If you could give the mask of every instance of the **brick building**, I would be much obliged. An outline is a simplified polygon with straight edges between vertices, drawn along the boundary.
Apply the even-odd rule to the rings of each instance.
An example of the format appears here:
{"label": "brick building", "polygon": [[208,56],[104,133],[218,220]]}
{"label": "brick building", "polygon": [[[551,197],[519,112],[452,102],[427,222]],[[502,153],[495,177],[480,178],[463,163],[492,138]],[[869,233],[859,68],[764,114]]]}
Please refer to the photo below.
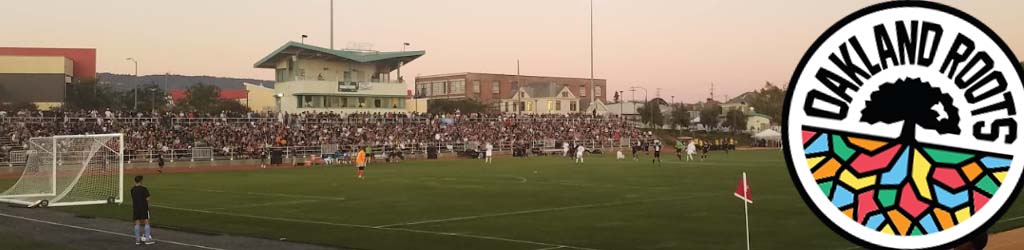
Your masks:
{"label": "brick building", "polygon": [[592,94],[596,94],[596,99],[607,103],[607,87],[605,79],[593,79],[594,88],[591,88],[591,78],[579,78],[498,74],[465,72],[459,73],[419,76],[415,79],[414,96],[419,99],[458,99],[467,98],[479,100],[483,103],[498,106],[502,100],[512,99],[522,86],[540,83],[551,84],[567,88],[575,97],[579,98],[580,106],[578,110],[586,110],[589,105]]}

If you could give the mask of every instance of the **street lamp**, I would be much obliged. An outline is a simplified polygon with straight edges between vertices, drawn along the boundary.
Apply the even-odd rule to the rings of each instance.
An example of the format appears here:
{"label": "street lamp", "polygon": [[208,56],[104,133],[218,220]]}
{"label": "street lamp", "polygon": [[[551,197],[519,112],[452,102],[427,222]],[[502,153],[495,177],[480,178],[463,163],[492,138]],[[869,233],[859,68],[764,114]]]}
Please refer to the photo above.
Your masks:
{"label": "street lamp", "polygon": [[[138,97],[137,92],[138,88],[137,87],[139,86],[133,86],[133,94],[134,98],[133,111],[137,111]],[[131,57],[125,59],[128,61],[131,61],[134,65],[134,75],[137,79],[138,75],[138,64],[137,60]]]}
{"label": "street lamp", "polygon": [[300,40],[302,44],[304,44],[304,40],[309,37],[307,36],[309,35],[302,34]]}

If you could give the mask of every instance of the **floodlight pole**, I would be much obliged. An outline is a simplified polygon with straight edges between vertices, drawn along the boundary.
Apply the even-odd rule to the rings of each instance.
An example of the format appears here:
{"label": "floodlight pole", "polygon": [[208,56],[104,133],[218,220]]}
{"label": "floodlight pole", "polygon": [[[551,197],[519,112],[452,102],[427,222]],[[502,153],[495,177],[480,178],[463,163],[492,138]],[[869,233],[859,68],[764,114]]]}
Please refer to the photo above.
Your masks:
{"label": "floodlight pole", "polygon": [[330,0],[330,49],[334,50],[334,16],[333,12],[334,2],[333,0]]}
{"label": "floodlight pole", "polygon": [[590,6],[590,89],[591,93],[590,97],[591,97],[590,105],[592,105],[595,100],[596,93],[595,92],[596,89],[594,85],[594,51],[593,28],[593,0],[589,0]]}
{"label": "floodlight pole", "polygon": [[[138,97],[137,89],[138,91],[138,86],[133,86],[133,96],[134,102],[133,107],[133,111],[137,111]],[[125,59],[128,61],[131,61],[134,65],[134,75],[137,79],[138,75],[138,64],[137,60],[131,57]]]}

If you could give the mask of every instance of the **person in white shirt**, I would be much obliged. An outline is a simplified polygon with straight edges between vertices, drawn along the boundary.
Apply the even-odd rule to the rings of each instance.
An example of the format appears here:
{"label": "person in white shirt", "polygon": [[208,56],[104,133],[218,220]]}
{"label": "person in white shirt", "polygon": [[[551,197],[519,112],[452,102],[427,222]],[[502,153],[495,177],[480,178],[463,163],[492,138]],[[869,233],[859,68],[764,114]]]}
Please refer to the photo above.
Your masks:
{"label": "person in white shirt", "polygon": [[583,162],[583,155],[585,151],[585,147],[581,144],[579,144],[576,149],[576,151],[575,162],[578,164],[582,164]]}
{"label": "person in white shirt", "polygon": [[493,146],[491,143],[487,143],[485,147],[485,161],[488,165],[489,164],[492,162],[493,154]]}
{"label": "person in white shirt", "polygon": [[693,156],[696,152],[696,146],[694,142],[692,141],[690,141],[687,146],[686,149],[686,157],[687,161],[689,161],[693,160]]}
{"label": "person in white shirt", "polygon": [[564,157],[568,156],[569,147],[569,143],[567,142],[563,142],[562,145],[562,149],[563,153],[562,156]]}

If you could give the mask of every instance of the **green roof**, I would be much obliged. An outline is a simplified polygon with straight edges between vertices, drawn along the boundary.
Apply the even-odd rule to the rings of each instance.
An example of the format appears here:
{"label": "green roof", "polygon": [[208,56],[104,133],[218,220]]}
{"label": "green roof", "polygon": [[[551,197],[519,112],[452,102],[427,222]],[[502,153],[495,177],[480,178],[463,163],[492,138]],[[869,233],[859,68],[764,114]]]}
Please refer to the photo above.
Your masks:
{"label": "green roof", "polygon": [[316,52],[361,63],[366,63],[385,60],[394,59],[407,62],[411,61],[425,54],[425,51],[382,52],[374,51],[361,51],[339,50],[334,50],[317,46],[290,41],[255,63],[253,67],[260,68],[271,68],[275,67],[274,62],[281,56],[287,56],[282,53],[292,48]]}

